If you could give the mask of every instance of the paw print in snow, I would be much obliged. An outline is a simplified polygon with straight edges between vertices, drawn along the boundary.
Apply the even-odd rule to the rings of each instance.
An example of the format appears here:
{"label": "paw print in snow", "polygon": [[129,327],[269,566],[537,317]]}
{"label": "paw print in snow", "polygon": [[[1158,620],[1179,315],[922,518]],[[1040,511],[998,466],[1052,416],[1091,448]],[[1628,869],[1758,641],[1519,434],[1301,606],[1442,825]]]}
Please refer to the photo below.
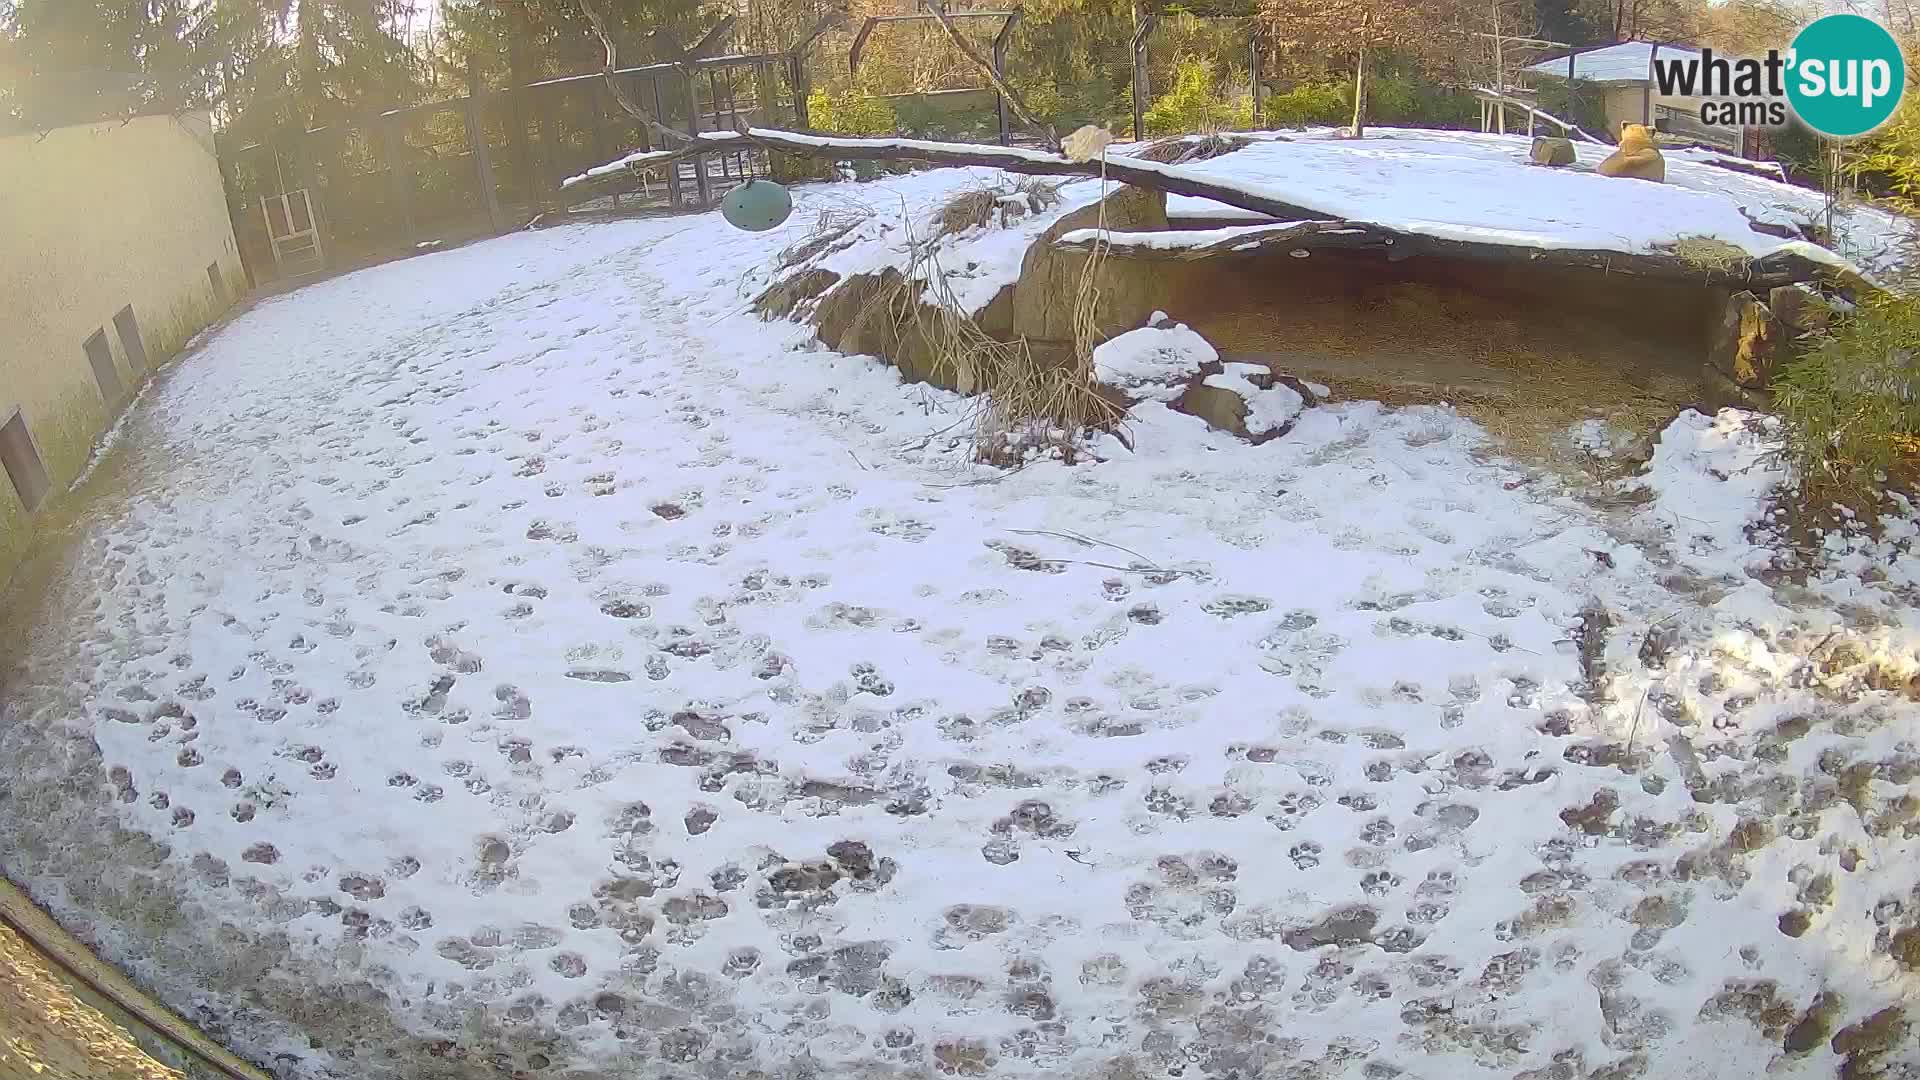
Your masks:
{"label": "paw print in snow", "polygon": [[1320,807],[1321,801],[1318,797],[1309,793],[1290,792],[1281,795],[1277,800],[1274,812],[1268,815],[1268,821],[1281,831],[1287,831],[1297,826],[1300,820]]}
{"label": "paw print in snow", "polygon": [[1145,800],[1147,809],[1153,813],[1174,817],[1183,821],[1188,819],[1193,811],[1193,806],[1188,800],[1164,786],[1156,786],[1147,793]]}
{"label": "paw print in snow", "polygon": [[1401,878],[1387,870],[1376,870],[1363,875],[1360,884],[1362,891],[1371,896],[1384,896],[1400,884]]}
{"label": "paw print in snow", "polygon": [[893,693],[895,685],[880,675],[875,665],[867,662],[860,662],[850,667],[850,673],[853,677],[857,691],[885,698]]}
{"label": "paw print in snow", "polygon": [[1297,869],[1307,870],[1318,866],[1323,849],[1321,845],[1315,842],[1307,841],[1293,846],[1289,851],[1289,856]]}

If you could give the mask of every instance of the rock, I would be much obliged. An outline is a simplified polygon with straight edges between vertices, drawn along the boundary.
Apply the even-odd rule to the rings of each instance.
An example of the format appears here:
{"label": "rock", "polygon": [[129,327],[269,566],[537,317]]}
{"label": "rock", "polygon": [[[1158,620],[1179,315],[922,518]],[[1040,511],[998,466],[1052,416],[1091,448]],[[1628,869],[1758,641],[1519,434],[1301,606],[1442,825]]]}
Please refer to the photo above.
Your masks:
{"label": "rock", "polygon": [[1275,375],[1266,364],[1228,362],[1207,365],[1173,405],[1176,410],[1201,418],[1211,426],[1257,443],[1285,434],[1308,399],[1289,385],[1290,377]]}
{"label": "rock", "polygon": [[1277,374],[1273,377],[1276,384],[1289,388],[1301,397],[1304,408],[1318,407],[1329,393],[1327,387],[1305,381],[1291,375]]}
{"label": "rock", "polygon": [[1010,284],[1001,288],[983,309],[975,314],[974,321],[988,336],[1001,341],[1013,341],[1013,303],[1016,285]]}
{"label": "rock", "polygon": [[889,306],[881,301],[884,295],[899,288],[902,275],[890,266],[878,274],[857,275],[837,285],[820,300],[813,317],[820,340],[830,348],[843,353],[892,357],[898,350],[898,327],[890,317]]}
{"label": "rock", "polygon": [[904,298],[900,271],[889,266],[876,274],[855,275],[837,284],[818,301],[812,317],[819,339],[828,347],[845,354],[874,356],[891,361],[908,382],[928,382],[946,389],[970,392],[972,387],[955,385],[951,372],[940,370],[934,350],[919,330],[919,316],[938,314],[928,305]]}
{"label": "rock", "polygon": [[1767,304],[1776,319],[1787,328],[1800,333],[1824,329],[1830,324],[1835,314],[1832,304],[1820,293],[1802,284],[1794,284],[1775,287],[1770,291]]}
{"label": "rock", "polygon": [[1212,427],[1243,437],[1247,434],[1246,426],[1247,404],[1245,398],[1232,390],[1197,382],[1190,386],[1174,406],[1177,410],[1200,418]]}
{"label": "rock", "polygon": [[1126,332],[1098,345],[1092,353],[1095,380],[1117,391],[1130,405],[1143,401],[1174,402],[1209,364],[1217,371],[1219,355],[1202,336],[1186,327],[1162,318],[1158,323]]}
{"label": "rock", "polygon": [[1768,386],[1776,359],[1781,336],[1780,325],[1767,305],[1751,292],[1741,291],[1729,297],[1720,324],[1715,330],[1708,357],[1709,365],[1730,379],[1739,388],[1760,391]]}
{"label": "rock", "polygon": [[1530,150],[1530,160],[1532,164],[1556,167],[1570,165],[1576,161],[1576,155],[1573,145],[1569,139],[1558,137],[1543,137],[1534,137]]}
{"label": "rock", "polygon": [[[1063,215],[1032,244],[1025,255],[1012,300],[1012,333],[1033,340],[1064,342],[1073,340],[1073,307],[1082,270],[1089,256],[1082,252],[1054,250],[1052,243],[1067,232],[1101,225],[1101,205],[1097,203]],[[1095,318],[1102,331],[1111,334],[1142,325],[1164,299],[1156,285],[1154,272],[1132,260],[1106,260],[1099,274],[1100,298]],[[1122,232],[1156,231],[1168,229],[1165,192],[1123,186],[1105,198],[1105,228]]]}
{"label": "rock", "polygon": [[762,319],[785,318],[806,302],[815,298],[840,281],[840,275],[832,271],[817,268],[804,270],[775,282],[754,300],[753,309]]}

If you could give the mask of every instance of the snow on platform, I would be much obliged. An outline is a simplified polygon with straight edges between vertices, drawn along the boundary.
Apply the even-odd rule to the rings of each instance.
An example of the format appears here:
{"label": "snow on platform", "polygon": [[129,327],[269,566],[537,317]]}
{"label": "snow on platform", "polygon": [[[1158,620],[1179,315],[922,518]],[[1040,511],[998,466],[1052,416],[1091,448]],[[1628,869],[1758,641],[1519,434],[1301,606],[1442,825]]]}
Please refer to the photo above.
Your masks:
{"label": "snow on platform", "polygon": [[[849,197],[929,209],[974,177],[953,171],[804,192],[792,225],[750,236],[708,215],[531,232],[362,271],[260,303],[158,381],[95,482],[46,597],[7,612],[36,626],[0,697],[0,846],[7,870],[154,989],[287,1077],[413,1077],[482,1071],[581,1076],[1546,1076],[1828,1077],[1868,1039],[1782,1041],[1825,999],[1836,1034],[1916,995],[1891,943],[1913,933],[1920,846],[1909,827],[1917,626],[1912,522],[1899,519],[1881,543],[1836,540],[1828,570],[1775,591],[1754,532],[1777,482],[1764,428],[1740,413],[1684,418],[1662,438],[1641,500],[1603,512],[1492,454],[1482,431],[1449,410],[1354,403],[1304,410],[1284,437],[1251,447],[1150,401],[1086,463],[994,472],[969,463],[962,401],[745,312],[818,211]],[[852,261],[903,243],[899,216],[862,218]],[[1001,239],[953,238],[950,268],[988,273]]]}
{"label": "snow on platform", "polygon": [[[1686,236],[1714,237],[1758,257],[1780,249],[1789,242],[1752,228],[1749,220],[1798,226],[1818,219],[1824,206],[1821,193],[1709,164],[1701,153],[1682,150],[1667,154],[1667,182],[1658,184],[1527,164],[1530,141],[1526,136],[1375,127],[1360,141],[1344,138],[1336,128],[1289,134],[1286,141],[1257,141],[1246,148],[1190,167],[1288,198],[1291,192],[1314,208],[1347,218],[1445,238],[1548,248],[1576,248],[1646,254]],[[1911,239],[1911,222],[1871,207],[1849,207],[1839,217],[1840,253],[1872,274],[1890,270],[1904,258],[1903,244]],[[1167,204],[1170,217],[1223,222],[1261,220],[1259,214],[1188,196],[1172,196]],[[1580,163],[1592,168],[1613,150],[1609,145],[1574,143]]]}

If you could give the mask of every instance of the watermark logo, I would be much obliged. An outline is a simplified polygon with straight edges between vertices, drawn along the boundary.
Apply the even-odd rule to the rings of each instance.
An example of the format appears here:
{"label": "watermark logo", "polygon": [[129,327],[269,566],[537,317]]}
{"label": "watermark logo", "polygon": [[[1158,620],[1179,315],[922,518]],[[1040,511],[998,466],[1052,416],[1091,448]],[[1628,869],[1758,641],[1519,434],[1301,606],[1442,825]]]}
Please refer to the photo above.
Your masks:
{"label": "watermark logo", "polygon": [[1885,28],[1868,18],[1850,13],[1825,16],[1802,28],[1788,51],[1769,50],[1763,58],[1728,58],[1707,49],[1697,55],[1653,56],[1654,81],[1661,96],[1698,97],[1700,122],[1715,127],[1781,127],[1788,122],[1788,110],[1813,131],[1836,139],[1868,134],[1890,118],[1904,95],[1907,68],[1897,42]]}
{"label": "watermark logo", "polygon": [[1813,21],[1796,36],[1787,61],[1794,72],[1787,82],[1787,96],[1800,120],[1816,132],[1839,139],[1868,133],[1888,120],[1898,106],[1905,90],[1906,66],[1897,42],[1885,28],[1868,18],[1853,14],[1835,14]]}

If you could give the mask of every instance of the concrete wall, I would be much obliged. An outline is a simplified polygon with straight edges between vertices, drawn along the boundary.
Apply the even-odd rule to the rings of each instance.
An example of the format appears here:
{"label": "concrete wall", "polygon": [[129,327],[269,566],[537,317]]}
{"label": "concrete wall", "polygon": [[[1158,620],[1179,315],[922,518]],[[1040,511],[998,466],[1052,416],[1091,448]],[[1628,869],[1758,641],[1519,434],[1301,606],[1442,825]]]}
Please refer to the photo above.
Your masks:
{"label": "concrete wall", "polygon": [[[112,320],[128,304],[137,317],[150,368],[157,369],[245,288],[214,148],[210,116],[195,113],[64,127],[48,133],[0,137],[0,426],[20,411],[52,482],[41,511],[58,499],[82,469],[94,442],[150,373],[132,365]],[[0,472],[0,586],[10,578],[33,530],[33,520],[11,482]],[[82,347],[90,336],[104,328],[125,393],[120,401],[105,401]],[[218,293],[207,272],[216,263],[225,281],[225,297]]]}

